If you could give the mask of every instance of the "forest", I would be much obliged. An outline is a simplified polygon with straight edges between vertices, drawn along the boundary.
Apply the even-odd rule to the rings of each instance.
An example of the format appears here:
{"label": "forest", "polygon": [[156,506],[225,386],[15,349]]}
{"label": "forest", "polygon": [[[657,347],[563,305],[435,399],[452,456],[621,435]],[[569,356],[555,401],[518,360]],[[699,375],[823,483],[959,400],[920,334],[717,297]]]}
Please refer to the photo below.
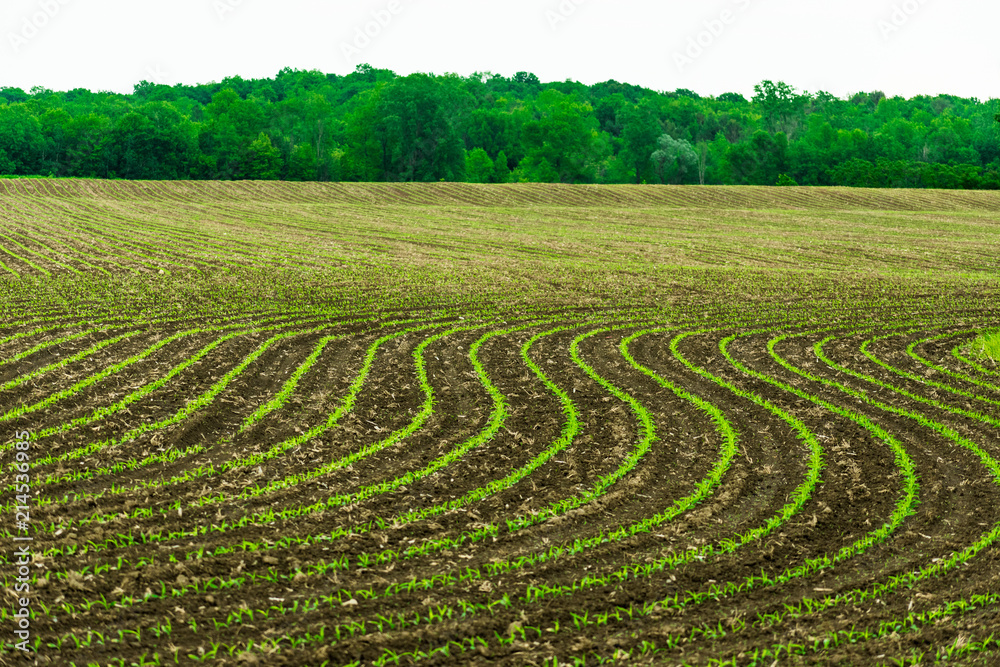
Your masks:
{"label": "forest", "polygon": [[0,175],[89,178],[402,182],[406,181],[784,185],[974,189],[1000,189],[1000,102],[949,96],[888,97],[879,90],[842,99],[825,92],[808,93],[783,82],[761,81],[750,100],[737,92],[705,97],[692,90],[658,91],[612,80],[588,86],[574,81],[542,83],[533,73],[519,72],[510,77],[488,72],[469,75],[417,73],[406,76],[365,64],[346,75],[285,68],[273,78],[249,79],[234,76],[217,83],[167,85],[143,80],[128,94],[79,88],[66,92],[0,87]]}

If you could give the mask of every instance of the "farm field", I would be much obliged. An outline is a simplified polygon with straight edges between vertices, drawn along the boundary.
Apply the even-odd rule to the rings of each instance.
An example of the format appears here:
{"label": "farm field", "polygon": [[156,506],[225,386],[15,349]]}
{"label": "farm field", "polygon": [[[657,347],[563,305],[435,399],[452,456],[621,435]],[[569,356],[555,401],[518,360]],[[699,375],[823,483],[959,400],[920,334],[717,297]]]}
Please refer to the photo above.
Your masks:
{"label": "farm field", "polygon": [[[587,664],[747,665],[998,664],[1000,654],[1000,360],[991,356],[1000,330],[1000,192],[724,187],[184,182],[0,179],[0,448],[4,452],[0,568],[4,581],[2,664],[100,665],[558,665]],[[18,535],[31,535],[30,655],[14,648]],[[30,480],[27,499],[14,470],[19,452]],[[19,531],[14,516],[28,500],[28,532]]]}

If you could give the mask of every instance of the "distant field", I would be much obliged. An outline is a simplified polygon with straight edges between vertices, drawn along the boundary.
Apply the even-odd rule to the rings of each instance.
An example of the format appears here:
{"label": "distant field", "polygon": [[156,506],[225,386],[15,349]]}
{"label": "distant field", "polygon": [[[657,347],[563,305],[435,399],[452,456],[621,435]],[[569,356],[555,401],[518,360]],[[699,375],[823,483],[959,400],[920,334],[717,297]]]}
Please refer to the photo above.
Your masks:
{"label": "distant field", "polygon": [[[1000,365],[980,350],[1000,332],[1000,192],[815,188],[117,181],[4,179],[0,181],[0,449],[4,454],[0,568],[8,593],[0,617],[13,637],[18,536],[31,536],[31,644],[39,664],[83,665],[634,664],[746,665],[993,664],[1000,660]],[[18,652],[5,637],[0,664],[17,664]],[[22,532],[14,517],[27,502],[31,518]],[[17,450],[17,432],[31,431],[30,447]],[[19,450],[28,472],[13,469]]]}

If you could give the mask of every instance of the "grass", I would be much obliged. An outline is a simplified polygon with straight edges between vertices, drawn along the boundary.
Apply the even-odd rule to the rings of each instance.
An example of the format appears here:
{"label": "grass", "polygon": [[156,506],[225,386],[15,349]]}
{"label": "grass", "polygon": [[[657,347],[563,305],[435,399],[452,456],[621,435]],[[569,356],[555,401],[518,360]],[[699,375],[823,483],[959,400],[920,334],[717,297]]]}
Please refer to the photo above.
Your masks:
{"label": "grass", "polygon": [[972,341],[970,348],[973,355],[981,360],[988,360],[995,365],[1000,361],[1000,332],[995,333],[982,334]]}

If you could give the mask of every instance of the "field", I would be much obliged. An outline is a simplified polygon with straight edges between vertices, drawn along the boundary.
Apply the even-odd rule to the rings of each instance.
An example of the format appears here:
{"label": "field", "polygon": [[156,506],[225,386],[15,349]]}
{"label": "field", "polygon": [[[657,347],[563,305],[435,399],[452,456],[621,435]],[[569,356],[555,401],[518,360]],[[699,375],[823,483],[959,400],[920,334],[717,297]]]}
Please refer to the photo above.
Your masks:
{"label": "field", "polygon": [[[739,665],[998,664],[1000,648],[1000,361],[981,352],[1000,330],[1000,192],[721,187],[163,182],[0,179],[0,448],[3,452],[0,570],[4,579],[0,664],[99,665],[543,665],[602,664]],[[29,594],[28,654],[15,647],[19,599]],[[14,550],[30,543],[31,564],[20,564]],[[20,572],[31,593],[14,592]]]}

